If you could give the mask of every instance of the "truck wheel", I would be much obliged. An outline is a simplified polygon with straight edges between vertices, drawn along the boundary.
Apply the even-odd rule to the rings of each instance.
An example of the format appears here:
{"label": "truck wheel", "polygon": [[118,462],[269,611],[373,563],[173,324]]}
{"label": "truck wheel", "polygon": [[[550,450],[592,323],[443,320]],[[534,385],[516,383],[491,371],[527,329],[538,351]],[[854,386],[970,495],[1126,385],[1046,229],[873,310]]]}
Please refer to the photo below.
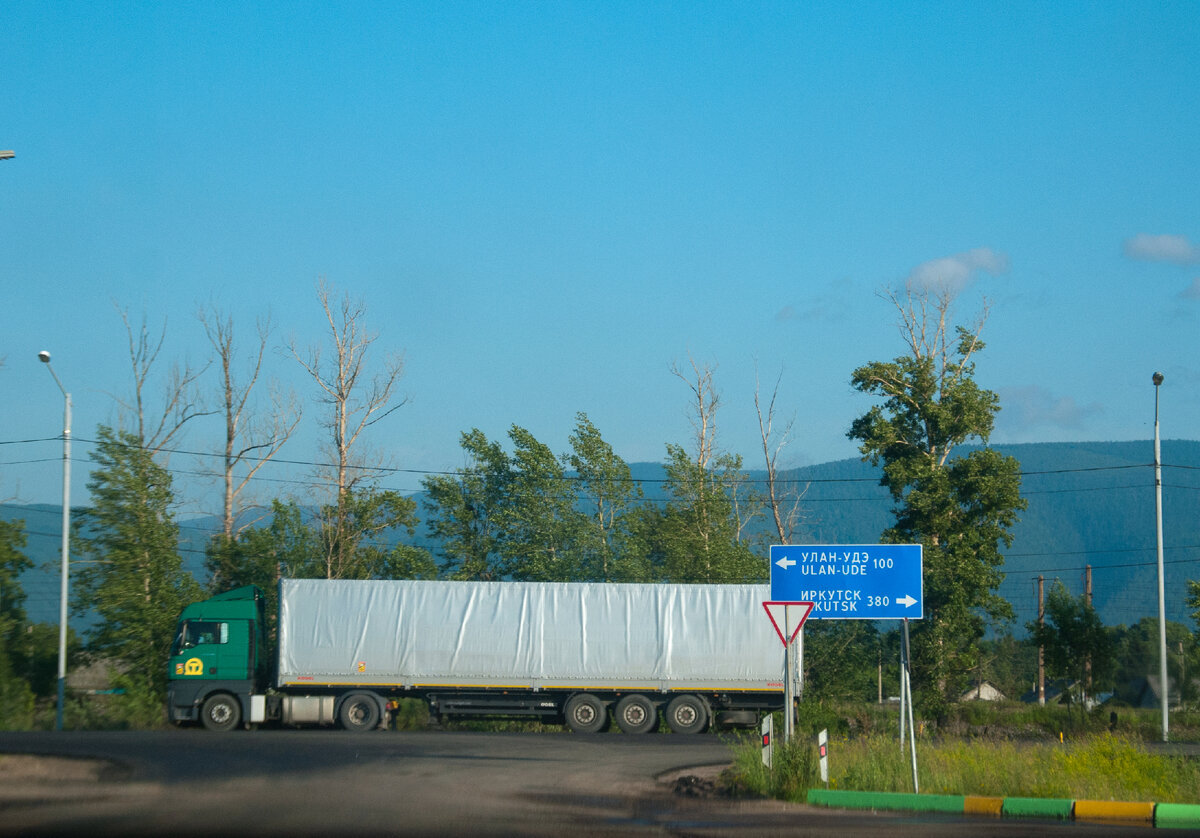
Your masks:
{"label": "truck wheel", "polygon": [[339,709],[339,720],[343,728],[349,731],[362,732],[374,729],[380,723],[380,713],[378,704],[373,695],[365,693],[352,693],[343,700]]}
{"label": "truck wheel", "polygon": [[596,733],[602,731],[607,725],[607,711],[604,703],[592,694],[583,693],[574,695],[567,701],[564,711],[565,721],[568,727],[575,733]]}
{"label": "truck wheel", "polygon": [[642,734],[647,733],[655,729],[657,725],[657,710],[654,704],[644,695],[634,694],[623,697],[616,706],[615,713],[616,720],[622,731],[629,734]]}
{"label": "truck wheel", "polygon": [[211,696],[204,702],[201,713],[202,722],[205,728],[211,731],[224,732],[234,729],[240,721],[241,717],[240,704],[236,698],[227,694],[216,694]]}
{"label": "truck wheel", "polygon": [[702,732],[707,726],[709,719],[709,712],[706,702],[702,699],[693,695],[680,695],[673,699],[667,707],[667,723],[674,732],[682,734],[694,734]]}

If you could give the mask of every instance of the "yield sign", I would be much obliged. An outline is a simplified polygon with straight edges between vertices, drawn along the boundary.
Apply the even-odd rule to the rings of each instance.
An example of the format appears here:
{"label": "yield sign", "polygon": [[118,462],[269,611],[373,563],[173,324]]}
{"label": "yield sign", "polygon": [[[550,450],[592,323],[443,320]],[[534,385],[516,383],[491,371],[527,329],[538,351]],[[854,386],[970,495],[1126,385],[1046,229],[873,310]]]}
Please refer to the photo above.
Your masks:
{"label": "yield sign", "polygon": [[777,634],[786,648],[793,641],[816,604],[812,602],[788,601],[765,601],[763,606],[767,613]]}

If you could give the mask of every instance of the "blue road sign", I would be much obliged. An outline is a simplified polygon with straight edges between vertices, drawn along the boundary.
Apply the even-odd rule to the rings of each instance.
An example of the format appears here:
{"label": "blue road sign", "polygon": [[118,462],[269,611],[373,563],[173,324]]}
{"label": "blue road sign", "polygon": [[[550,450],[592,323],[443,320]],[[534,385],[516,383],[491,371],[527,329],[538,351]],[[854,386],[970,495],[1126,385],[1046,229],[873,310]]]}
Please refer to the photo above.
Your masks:
{"label": "blue road sign", "polygon": [[770,580],[772,601],[810,601],[816,603],[808,619],[921,619],[923,615],[922,545],[775,545],[770,547]]}

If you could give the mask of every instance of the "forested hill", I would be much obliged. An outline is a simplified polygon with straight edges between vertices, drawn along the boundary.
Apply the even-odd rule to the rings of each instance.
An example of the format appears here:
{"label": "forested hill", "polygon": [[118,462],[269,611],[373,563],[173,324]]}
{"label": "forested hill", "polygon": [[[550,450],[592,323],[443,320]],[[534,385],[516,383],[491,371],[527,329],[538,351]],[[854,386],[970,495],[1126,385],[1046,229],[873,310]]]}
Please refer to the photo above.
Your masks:
{"label": "forested hill", "polygon": [[[1130,624],[1157,614],[1154,479],[1151,441],[1108,443],[1040,443],[997,447],[1021,462],[1023,494],[1030,504],[1014,532],[1014,543],[1006,553],[1006,579],[1001,592],[1017,609],[1017,631],[1037,614],[1037,576],[1044,575],[1046,588],[1059,578],[1075,593],[1082,592],[1086,565],[1092,566],[1094,601],[1106,625]],[[780,479],[804,491],[802,525],[793,540],[798,543],[876,543],[891,520],[892,501],[878,483],[878,470],[853,458],[800,468],[780,475]],[[1185,579],[1200,579],[1200,442],[1170,440],[1163,442],[1164,534],[1168,619],[1192,625],[1184,603]],[[3,518],[24,518],[29,536],[27,553],[41,568],[24,577],[30,615],[37,621],[57,622],[59,508],[45,505],[23,507],[0,504]],[[210,519],[181,521],[181,544],[186,565],[198,573],[203,567],[203,544],[214,526]],[[663,499],[661,464],[630,464],[635,478],[643,481],[647,499]],[[762,480],[762,471],[751,471],[751,477]]]}

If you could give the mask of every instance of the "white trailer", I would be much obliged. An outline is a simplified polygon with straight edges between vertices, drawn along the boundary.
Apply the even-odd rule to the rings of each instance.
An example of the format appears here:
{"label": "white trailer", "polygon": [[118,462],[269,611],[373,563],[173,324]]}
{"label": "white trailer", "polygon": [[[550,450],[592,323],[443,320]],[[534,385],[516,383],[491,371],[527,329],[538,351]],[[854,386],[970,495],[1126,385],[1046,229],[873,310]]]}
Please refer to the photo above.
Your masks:
{"label": "white trailer", "polygon": [[277,674],[262,713],[292,722],[340,723],[353,730],[381,726],[399,697],[425,699],[434,717],[531,716],[567,724],[574,732],[599,732],[613,719],[625,733],[643,733],[657,728],[660,712],[672,731],[695,734],[713,724],[755,724],[761,712],[783,707],[783,653],[762,604],[770,595],[766,585],[712,585],[413,581],[282,580],[279,603]]}

